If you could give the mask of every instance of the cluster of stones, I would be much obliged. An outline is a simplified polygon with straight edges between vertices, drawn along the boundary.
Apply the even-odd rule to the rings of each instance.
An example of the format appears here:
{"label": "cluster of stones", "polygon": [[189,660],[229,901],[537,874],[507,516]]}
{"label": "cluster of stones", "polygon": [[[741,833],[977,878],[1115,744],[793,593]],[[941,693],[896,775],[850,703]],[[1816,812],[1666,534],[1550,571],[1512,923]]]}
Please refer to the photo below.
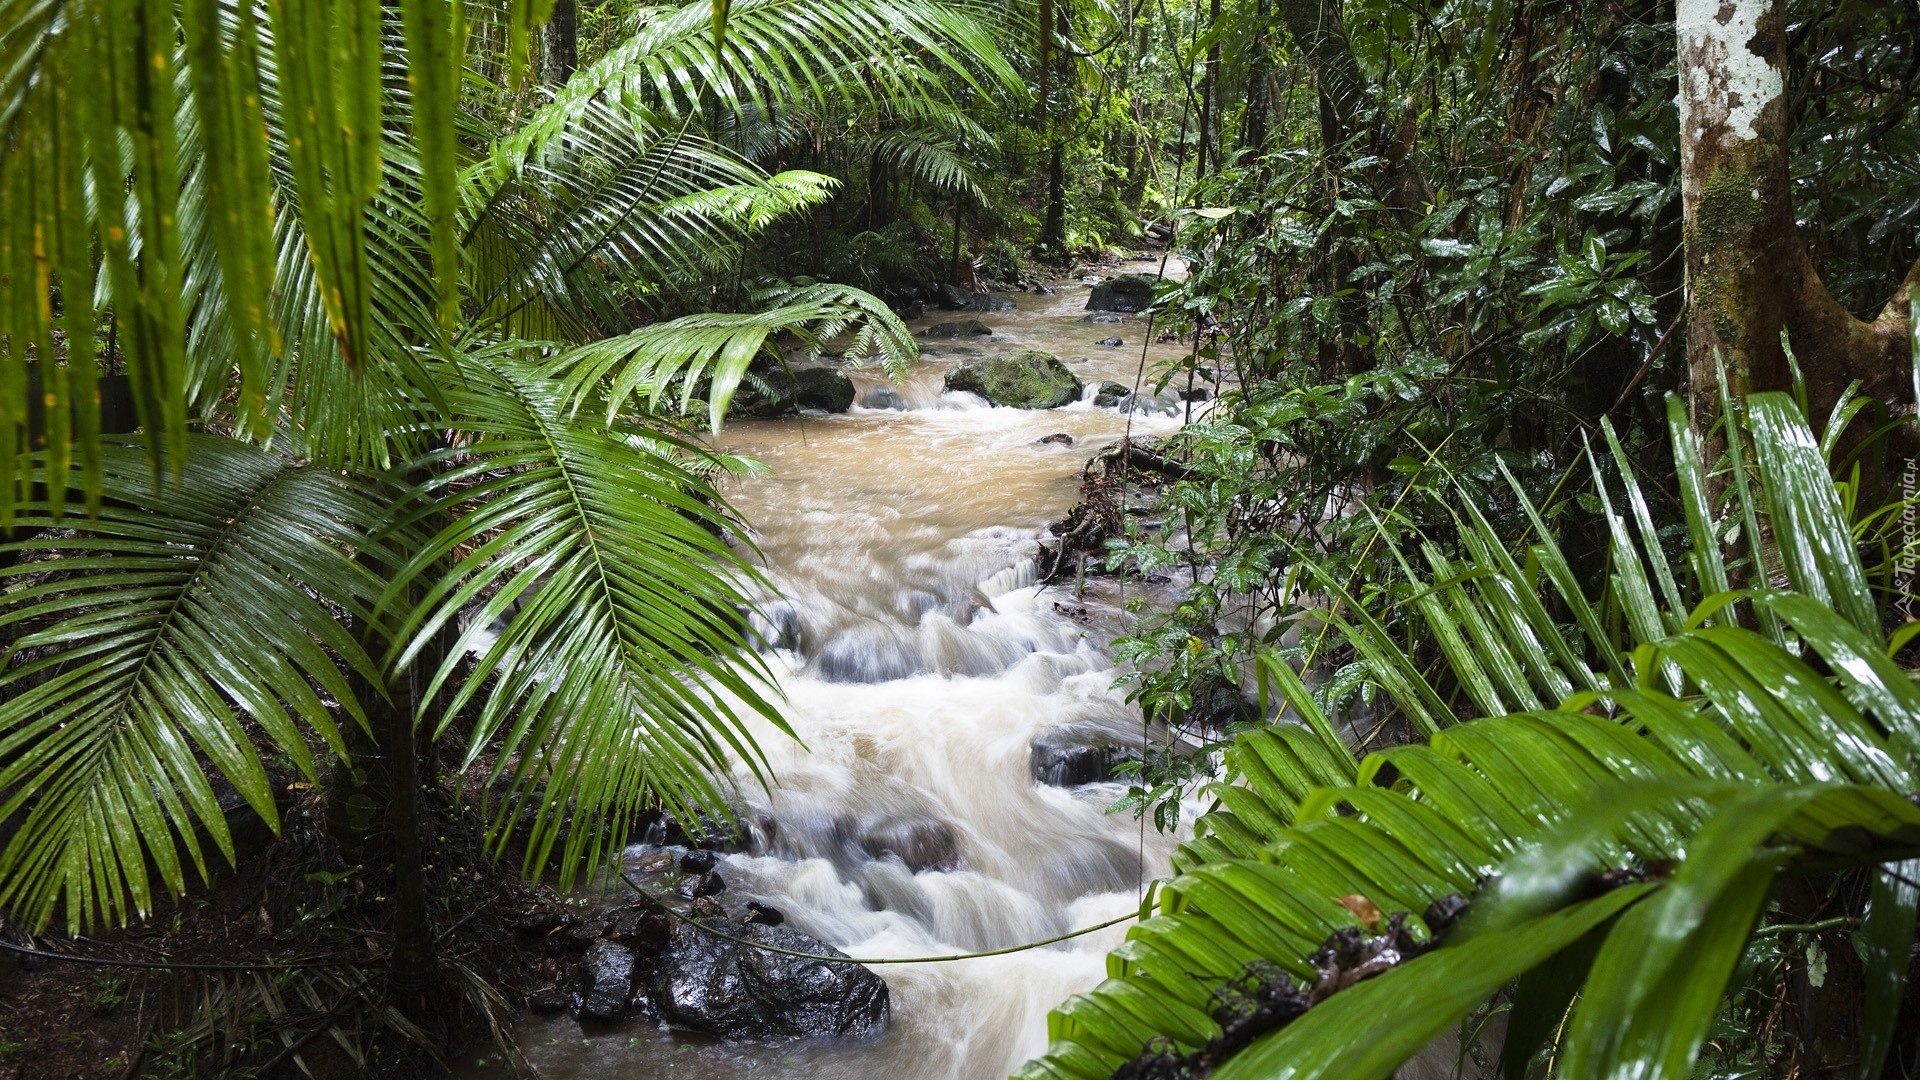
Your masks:
{"label": "cluster of stones", "polygon": [[682,855],[675,899],[636,895],[622,904],[582,912],[558,907],[541,907],[522,914],[515,928],[525,942],[547,953],[555,984],[529,1001],[536,1013],[573,1012],[583,1024],[609,1024],[631,1016],[655,1018],[675,1027],[732,1040],[766,1040],[822,1036],[863,1037],[878,1033],[888,1021],[890,1004],[886,982],[826,943],[785,924],[782,912],[749,900],[734,910],[720,898],[726,889],[711,851],[695,849]]}

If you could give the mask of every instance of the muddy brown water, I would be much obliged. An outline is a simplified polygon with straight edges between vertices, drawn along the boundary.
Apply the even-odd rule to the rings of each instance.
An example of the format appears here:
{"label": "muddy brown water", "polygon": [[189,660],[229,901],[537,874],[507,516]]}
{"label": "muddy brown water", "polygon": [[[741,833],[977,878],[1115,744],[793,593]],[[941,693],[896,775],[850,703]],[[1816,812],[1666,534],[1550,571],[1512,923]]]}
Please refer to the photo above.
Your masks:
{"label": "muddy brown water", "polygon": [[[1037,538],[1072,505],[1086,458],[1128,431],[1129,416],[1086,400],[1043,412],[988,407],[973,397],[940,392],[945,370],[966,357],[1033,347],[1060,355],[1090,387],[1108,380],[1133,385],[1141,368],[1144,319],[1086,322],[1087,283],[1063,280],[1054,295],[1014,294],[1014,312],[929,314],[914,327],[976,317],[993,329],[993,337],[930,341],[906,383],[890,387],[877,371],[855,374],[862,401],[885,386],[906,406],[727,425],[718,446],[758,458],[771,472],[729,482],[727,495],[755,530],[772,587],[759,617],[798,743],[767,726],[757,732],[777,782],[766,792],[740,771],[742,797],[760,824],[753,853],[723,857],[730,906],[752,898],[780,909],[795,926],[858,957],[928,956],[1013,946],[1134,910],[1144,882],[1166,871],[1172,841],[1106,810],[1122,789],[1112,783],[1067,790],[1036,784],[1029,767],[1030,742],[1050,729],[1070,725],[1139,737],[1140,717],[1115,688],[1106,642],[1121,618],[1111,583],[1080,597],[1033,583]],[[734,1045],[668,1031],[645,1019],[586,1032],[569,1016],[525,1021],[515,1031],[529,1061],[549,1080],[687,1077],[705,1080],[984,1080],[1005,1075],[1045,1047],[1047,1010],[1103,978],[1106,952],[1124,938],[1124,925],[1053,947],[966,962],[877,967],[892,992],[892,1024],[872,1041]],[[928,825],[953,842],[958,869],[912,871],[894,856],[870,857],[856,838]],[[1133,434],[1164,435],[1180,426],[1182,415],[1132,415]],[[1147,345],[1145,373],[1182,352],[1179,343]],[[660,860],[642,845],[627,852],[635,865]],[[477,1062],[470,1077],[503,1075]],[[1157,270],[1143,261],[1112,272]],[[1063,432],[1073,443],[1039,441]]]}

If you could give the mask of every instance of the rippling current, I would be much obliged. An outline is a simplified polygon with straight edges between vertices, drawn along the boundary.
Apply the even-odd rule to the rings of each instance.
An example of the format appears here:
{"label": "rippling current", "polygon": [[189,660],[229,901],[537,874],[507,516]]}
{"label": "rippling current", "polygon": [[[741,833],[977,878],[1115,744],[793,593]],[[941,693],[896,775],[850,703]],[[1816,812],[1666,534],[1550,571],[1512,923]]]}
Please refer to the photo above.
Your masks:
{"label": "rippling current", "polygon": [[[1142,721],[1116,690],[1106,644],[1122,617],[1110,582],[1086,593],[1034,584],[1038,537],[1073,504],[1086,458],[1127,431],[1128,416],[1090,401],[1102,380],[1133,384],[1142,361],[1143,320],[1085,322],[1086,284],[1059,282],[1057,295],[1015,294],[1015,312],[930,314],[915,327],[975,317],[994,329],[993,337],[930,341],[906,384],[892,388],[878,372],[855,373],[861,400],[897,406],[727,425],[718,447],[760,458],[772,472],[731,483],[727,495],[755,530],[772,587],[757,618],[798,743],[766,725],[757,732],[775,778],[770,792],[739,771],[755,834],[751,852],[721,859],[730,902],[753,898],[782,910],[791,924],[858,957],[928,956],[1009,946],[1121,915],[1136,907],[1143,882],[1165,871],[1172,841],[1106,809],[1122,790],[1112,783],[1065,789],[1036,782],[1028,761],[1033,740],[1061,727],[1138,741]],[[873,1041],[732,1045],[662,1030],[650,1020],[588,1032],[567,1016],[526,1022],[516,1032],[530,1062],[547,1078],[833,1078],[837,1080],[983,1080],[1004,1075],[1044,1048],[1046,1011],[1104,976],[1104,954],[1124,937],[1124,925],[1056,946],[983,960],[876,967],[891,987],[892,1024]],[[1057,353],[1090,388],[1086,400],[1046,412],[991,408],[970,395],[941,393],[943,374],[955,361],[1023,347]],[[1182,421],[1172,414],[1133,415],[1133,434],[1166,435]],[[918,845],[945,869],[910,870],[895,852]],[[1178,344],[1149,345],[1146,368],[1177,353]],[[642,845],[627,853],[637,863],[653,854]]]}

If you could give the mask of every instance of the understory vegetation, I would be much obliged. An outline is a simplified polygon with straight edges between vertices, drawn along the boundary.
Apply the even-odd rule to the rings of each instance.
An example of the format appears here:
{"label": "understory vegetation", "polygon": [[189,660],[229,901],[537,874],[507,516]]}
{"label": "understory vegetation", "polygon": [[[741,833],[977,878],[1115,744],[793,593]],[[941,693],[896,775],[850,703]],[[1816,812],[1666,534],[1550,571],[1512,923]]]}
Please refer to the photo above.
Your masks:
{"label": "understory vegetation", "polygon": [[[1219,385],[1220,405],[1159,450],[1182,466],[1160,495],[1166,530],[1132,528],[1109,544],[1108,567],[1130,573],[1194,571],[1194,587],[1119,643],[1136,701],[1177,723],[1225,686],[1246,688],[1257,721],[1189,729],[1143,764],[1127,805],[1169,827],[1192,794],[1209,806],[1101,987],[1052,1015],[1052,1046],[1024,1077],[1386,1076],[1421,1052],[1434,1076],[1909,1076],[1920,1060],[1904,992],[1913,955],[1911,726],[1912,445],[1911,330],[1914,177],[1903,156],[1917,131],[1900,70],[1917,46],[1911,12],[1852,5],[1753,5],[1792,51],[1773,60],[1786,119],[1770,145],[1781,214],[1729,245],[1715,182],[1763,202],[1766,181],[1716,178],[1681,126],[1701,57],[1689,54],[1688,6],[1345,6],[1280,4],[1220,13],[1216,36],[1288,29],[1293,82],[1280,98],[1246,93],[1245,137],[1193,183],[1180,239],[1193,273],[1161,291],[1155,317],[1192,343],[1164,381]],[[1754,289],[1716,311],[1705,260],[1804,265],[1793,298]],[[1884,362],[1847,357],[1799,304],[1903,340]],[[1305,32],[1293,7],[1318,12],[1320,37]]]}
{"label": "understory vegetation", "polygon": [[[1144,330],[1188,347],[1143,378],[1208,406],[1160,446],[1156,515],[1119,515],[1094,572],[1183,580],[1179,604],[1137,612],[1116,647],[1126,694],[1176,736],[1136,766],[1124,808],[1191,833],[1097,988],[1058,1007],[1027,1080],[1390,1076],[1416,1055],[1438,1074],[1528,1078],[1912,1076],[1920,1072],[1920,1012],[1908,993],[1920,899],[1920,684],[1915,683],[1915,362],[1920,323],[1920,7],[1902,0],[1551,3],[1538,0],[739,0],[678,4],[575,0],[0,0],[0,926],[8,943],[129,926],[246,924],[252,947],[322,950],[306,971],[239,959],[132,1033],[126,1076],[164,1055],[186,1075],[253,1075],[338,1045],[342,1067],[398,1077],[504,1026],[516,1007],[483,964],[530,878],[571,886],[648,822],[728,828],[730,762],[769,775],[753,719],[786,729],[744,618],[757,573],[722,480],[755,467],[705,440],[789,358],[907,372],[918,350],[901,317],[1150,251],[1186,268],[1157,287]],[[282,887],[275,906],[213,884],[236,865]],[[75,998],[109,1016],[129,991],[106,975]],[[270,865],[248,862],[257,823],[289,838]]]}

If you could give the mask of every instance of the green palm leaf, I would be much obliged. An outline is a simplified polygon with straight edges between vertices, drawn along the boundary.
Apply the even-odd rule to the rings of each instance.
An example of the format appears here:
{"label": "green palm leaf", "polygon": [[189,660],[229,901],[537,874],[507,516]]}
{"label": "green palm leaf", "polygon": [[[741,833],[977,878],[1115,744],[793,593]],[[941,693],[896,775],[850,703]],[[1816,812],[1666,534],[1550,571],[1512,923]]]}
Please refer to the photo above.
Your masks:
{"label": "green palm leaf", "polygon": [[648,281],[658,285],[695,276],[768,221],[824,199],[830,182],[814,174],[796,173],[772,178],[713,143],[682,130],[661,129],[645,116],[593,101],[573,116],[558,137],[526,150],[509,138],[466,174],[464,197],[474,216],[466,231],[474,268],[473,290],[481,307],[479,325],[523,336],[563,339],[630,325],[604,283],[611,281]]}
{"label": "green palm leaf", "polygon": [[988,9],[940,0],[736,0],[728,6],[725,42],[717,63],[712,38],[712,7],[707,3],[646,7],[637,12],[633,35],[577,74],[505,144],[508,156],[523,157],[572,126],[598,102],[611,101],[634,112],[651,111],[676,120],[704,109],[708,94],[726,112],[748,102],[762,109],[777,103],[806,102],[824,108],[845,97],[874,101],[909,102],[941,94],[932,72],[949,72],[981,90],[976,71],[1003,87],[1022,85],[983,17]]}
{"label": "green palm leaf", "polygon": [[[100,414],[94,390],[94,332],[110,318],[154,459],[181,460],[197,382],[187,334],[205,335],[187,315],[195,299],[221,291],[248,430],[262,431],[282,354],[262,299],[288,276],[288,260],[269,261],[264,241],[270,206],[299,220],[300,251],[333,346],[348,365],[399,362],[405,355],[380,349],[379,295],[394,292],[371,255],[381,247],[377,197],[385,185],[389,110],[419,108],[419,146],[407,159],[424,199],[434,274],[418,300],[443,317],[451,311],[454,172],[452,10],[449,0],[414,0],[404,6],[405,35],[387,32],[382,8],[355,0],[244,6],[201,0],[178,5],[148,0],[7,0],[0,12],[0,177],[12,215],[0,238],[0,468],[0,525],[8,521],[27,481],[28,365],[39,368],[50,444],[46,466],[53,495],[64,493],[70,459],[77,459],[89,492],[97,485]],[[402,38],[422,53],[413,92],[387,93],[386,72],[409,65]],[[202,235],[188,234],[182,183],[200,184]],[[56,365],[53,311],[71,351]],[[102,256],[98,283],[90,254],[97,246]],[[515,25],[522,34],[533,12],[522,10]]]}
{"label": "green palm leaf", "polygon": [[[143,446],[110,444],[103,454],[103,503],[98,517],[77,535],[15,540],[0,549],[29,559],[0,573],[0,631],[11,643],[0,677],[0,821],[22,815],[0,858],[0,904],[41,923],[61,911],[70,930],[93,920],[116,920],[150,911],[157,891],[146,866],[150,855],[166,893],[177,896],[187,886],[179,850],[206,876],[203,835],[230,860],[233,844],[212,787],[215,775],[233,786],[256,812],[277,828],[277,809],[260,746],[285,754],[309,780],[315,775],[310,734],[338,754],[344,747],[328,697],[365,722],[344,671],[374,677],[377,669],[327,604],[366,620],[381,589],[379,574],[346,553],[378,557],[382,548],[368,538],[389,505],[376,491],[231,440],[194,436],[184,461],[162,460],[174,481],[154,492]],[[43,507],[22,524],[42,528],[55,523]]]}
{"label": "green palm leaf", "polygon": [[705,393],[711,427],[718,430],[733,395],[754,358],[772,350],[775,334],[792,334],[816,354],[830,340],[851,332],[844,359],[852,364],[875,358],[889,374],[900,378],[918,354],[918,345],[899,318],[881,301],[866,292],[846,286],[825,284],[772,291],[762,297],[767,306],[759,312],[701,314],[682,317],[565,351],[551,364],[577,406],[590,398],[604,398],[609,421],[631,401],[647,409],[657,408],[677,384],[679,411],[686,412],[697,394]]}
{"label": "green palm leaf", "polygon": [[[1878,623],[1819,599],[1864,576],[1816,442],[1787,398],[1762,394],[1749,403],[1756,474],[1749,494],[1736,485],[1727,514],[1766,517],[1785,555],[1749,547],[1746,566],[1781,560],[1800,591],[1729,591],[1719,556],[1694,558],[1691,584],[1669,572],[1648,504],[1629,477],[1625,515],[1612,512],[1614,603],[1640,611],[1619,654],[1551,541],[1539,541],[1545,583],[1584,633],[1572,639],[1554,625],[1484,519],[1464,500],[1473,567],[1459,568],[1434,544],[1424,547],[1430,584],[1403,558],[1417,610],[1476,700],[1524,700],[1538,688],[1580,687],[1560,709],[1459,721],[1420,744],[1374,753],[1352,771],[1309,764],[1336,761],[1326,718],[1302,709],[1312,728],[1268,727],[1240,734],[1226,760],[1237,783],[1214,789],[1220,802],[1174,859],[1182,874],[1160,888],[1160,915],[1139,925],[1112,958],[1109,982],[1054,1014],[1049,1050],[1022,1077],[1108,1077],[1160,1035],[1188,1054],[1220,1038],[1218,1026],[1166,1023],[1157,1002],[1211,1009],[1215,991],[1252,961],[1266,962],[1309,983],[1331,977],[1306,959],[1337,927],[1379,932],[1332,898],[1360,899],[1402,917],[1420,942],[1432,897],[1479,894],[1463,926],[1433,950],[1326,1000],[1298,1020],[1228,1056],[1214,1076],[1382,1077],[1499,988],[1524,975],[1544,998],[1515,1022],[1521,1043],[1507,1059],[1513,1076],[1579,996],[1559,1047],[1558,1070],[1571,1077],[1685,1076],[1720,1006],[1725,984],[1781,871],[1908,860],[1920,849],[1920,813],[1903,794],[1914,789],[1920,701],[1911,678],[1888,659]],[[1873,902],[1873,1053],[1880,1054],[1904,983],[1899,955],[1910,940],[1913,897],[1883,879]],[[1377,620],[1356,607],[1344,628],[1402,707],[1434,713],[1440,694]],[[1699,483],[1682,485],[1693,538],[1726,536]],[[1624,870],[1645,882],[1582,902],[1600,872]],[[1747,605],[1797,647],[1735,625],[1724,614]],[[1699,469],[1696,444],[1686,441],[1676,459],[1682,469]],[[1306,695],[1297,678],[1278,680],[1291,701]],[[1641,677],[1622,678],[1628,650]],[[1351,606],[1339,582],[1317,575]]]}
{"label": "green palm leaf", "polygon": [[570,882],[583,861],[598,862],[639,811],[661,803],[688,821],[701,811],[727,814],[726,794],[715,780],[735,758],[757,773],[763,764],[743,717],[754,713],[785,729],[762,689],[764,673],[744,637],[742,580],[748,569],[729,541],[741,535],[715,494],[695,473],[657,451],[661,436],[627,438],[597,421],[583,422],[543,365],[516,359],[513,346],[501,346],[460,360],[447,401],[472,443],[442,456],[444,468],[421,490],[433,515],[452,518],[395,578],[387,602],[421,594],[403,629],[397,661],[403,669],[417,662],[444,628],[460,630],[422,700],[437,702],[436,736],[465,708],[473,717],[467,764],[492,751],[510,792],[495,814],[495,846],[504,848],[520,810],[533,810],[526,869],[544,867],[567,823],[561,877]]}

